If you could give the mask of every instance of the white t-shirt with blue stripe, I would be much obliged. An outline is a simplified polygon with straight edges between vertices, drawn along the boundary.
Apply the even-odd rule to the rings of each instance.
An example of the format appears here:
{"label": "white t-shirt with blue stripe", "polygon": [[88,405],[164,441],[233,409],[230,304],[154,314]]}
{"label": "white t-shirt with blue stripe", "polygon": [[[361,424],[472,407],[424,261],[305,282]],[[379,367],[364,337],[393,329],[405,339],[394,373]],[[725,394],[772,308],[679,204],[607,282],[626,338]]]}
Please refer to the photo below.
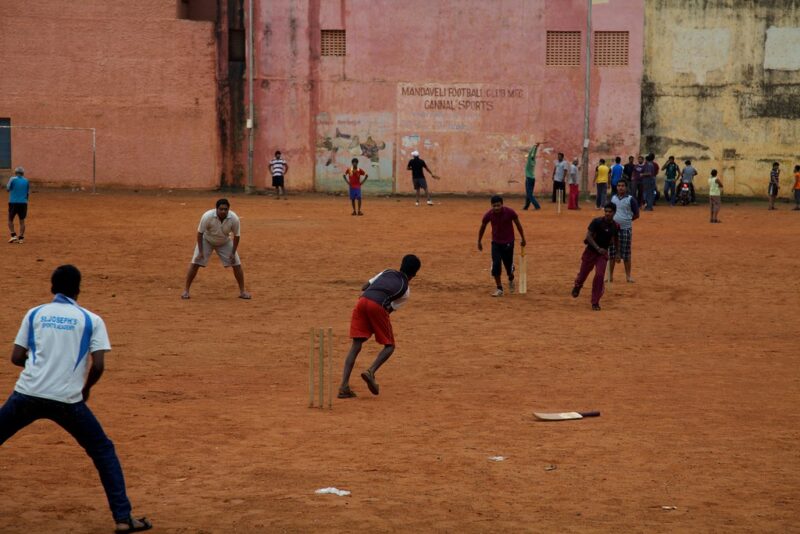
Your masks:
{"label": "white t-shirt with blue stripe", "polygon": [[111,347],[105,324],[99,316],[81,307],[72,299],[58,293],[52,302],[27,311],[14,343],[28,350],[28,357],[15,387],[15,391],[22,394],[73,404],[82,401],[82,392],[89,369],[90,353],[100,350],[109,351]]}

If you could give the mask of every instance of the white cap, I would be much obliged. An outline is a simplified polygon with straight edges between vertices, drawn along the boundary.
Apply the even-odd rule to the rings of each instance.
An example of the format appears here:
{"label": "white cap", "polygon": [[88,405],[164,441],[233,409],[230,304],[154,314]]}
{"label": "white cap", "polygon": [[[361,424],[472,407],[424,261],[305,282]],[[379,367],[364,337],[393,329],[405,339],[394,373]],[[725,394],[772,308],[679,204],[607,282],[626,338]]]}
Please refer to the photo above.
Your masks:
{"label": "white cap", "polygon": [[16,167],[14,172],[20,174],[24,174],[24,168],[22,167]]}
{"label": "white cap", "polygon": [[411,152],[411,156],[417,157],[418,155],[419,157],[419,152],[415,150]]}

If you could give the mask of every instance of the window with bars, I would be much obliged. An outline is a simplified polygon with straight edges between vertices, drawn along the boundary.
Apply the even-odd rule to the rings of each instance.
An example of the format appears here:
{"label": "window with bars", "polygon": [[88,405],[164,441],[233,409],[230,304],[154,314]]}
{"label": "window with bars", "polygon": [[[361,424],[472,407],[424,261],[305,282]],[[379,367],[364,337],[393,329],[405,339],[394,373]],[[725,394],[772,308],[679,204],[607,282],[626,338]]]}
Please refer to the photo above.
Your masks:
{"label": "window with bars", "polygon": [[581,62],[581,31],[547,31],[546,44],[546,66],[580,66]]}
{"label": "window with bars", "polygon": [[346,30],[321,30],[321,56],[346,56]]}
{"label": "window with bars", "polygon": [[629,35],[629,31],[598,31],[594,33],[593,62],[594,66],[609,67],[628,66]]}

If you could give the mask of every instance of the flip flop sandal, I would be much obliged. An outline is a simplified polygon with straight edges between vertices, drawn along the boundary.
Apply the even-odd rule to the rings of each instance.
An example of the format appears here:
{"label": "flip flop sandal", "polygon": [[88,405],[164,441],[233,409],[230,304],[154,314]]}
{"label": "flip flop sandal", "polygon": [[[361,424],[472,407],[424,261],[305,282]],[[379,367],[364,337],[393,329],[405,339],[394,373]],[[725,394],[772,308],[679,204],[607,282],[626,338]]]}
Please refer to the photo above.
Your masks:
{"label": "flip flop sandal", "polygon": [[366,383],[370,392],[374,395],[379,395],[379,385],[375,382],[374,375],[369,371],[365,371],[361,373],[361,377]]}
{"label": "flip flop sandal", "polygon": [[341,399],[352,398],[357,397],[356,393],[350,388],[349,387],[345,389],[340,389],[338,393],[337,398]]}
{"label": "flip flop sandal", "polygon": [[[122,534],[122,533],[139,532],[149,530],[152,528],[152,524],[146,517],[136,518],[131,516],[126,520],[122,521],[118,521],[118,523],[124,523],[128,525],[128,528],[121,529],[116,527],[115,533]],[[134,523],[139,523],[138,525]]]}

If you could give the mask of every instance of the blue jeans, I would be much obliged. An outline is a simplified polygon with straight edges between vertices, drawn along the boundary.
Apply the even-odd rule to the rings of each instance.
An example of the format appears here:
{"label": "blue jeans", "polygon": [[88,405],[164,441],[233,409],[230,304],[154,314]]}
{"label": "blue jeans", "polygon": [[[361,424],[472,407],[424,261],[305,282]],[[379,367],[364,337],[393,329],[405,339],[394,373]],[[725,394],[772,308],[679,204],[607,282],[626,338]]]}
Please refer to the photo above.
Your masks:
{"label": "blue jeans", "polygon": [[18,431],[39,419],[50,419],[60,426],[76,439],[93,461],[102,482],[114,520],[118,522],[125,522],[131,516],[131,506],[126,493],[122,470],[112,442],[106,435],[101,426],[85,402],[70,404],[22,394],[14,391],[0,410],[0,446]]}
{"label": "blue jeans", "polygon": [[535,209],[540,209],[540,205],[535,198],[533,193],[535,184],[535,178],[526,177],[525,184],[526,193],[525,204],[523,209],[527,209],[532,203]]}
{"label": "blue jeans", "polygon": [[600,183],[596,185],[597,192],[596,201],[596,207],[600,208],[605,206],[606,200],[607,183]]}
{"label": "blue jeans", "polygon": [[652,177],[643,178],[644,195],[647,206],[645,209],[648,211],[653,211],[653,208],[655,199],[656,183],[656,179]]}
{"label": "blue jeans", "polygon": [[676,184],[675,180],[665,180],[664,190],[665,200],[669,201],[670,205],[674,206],[676,202]]}

